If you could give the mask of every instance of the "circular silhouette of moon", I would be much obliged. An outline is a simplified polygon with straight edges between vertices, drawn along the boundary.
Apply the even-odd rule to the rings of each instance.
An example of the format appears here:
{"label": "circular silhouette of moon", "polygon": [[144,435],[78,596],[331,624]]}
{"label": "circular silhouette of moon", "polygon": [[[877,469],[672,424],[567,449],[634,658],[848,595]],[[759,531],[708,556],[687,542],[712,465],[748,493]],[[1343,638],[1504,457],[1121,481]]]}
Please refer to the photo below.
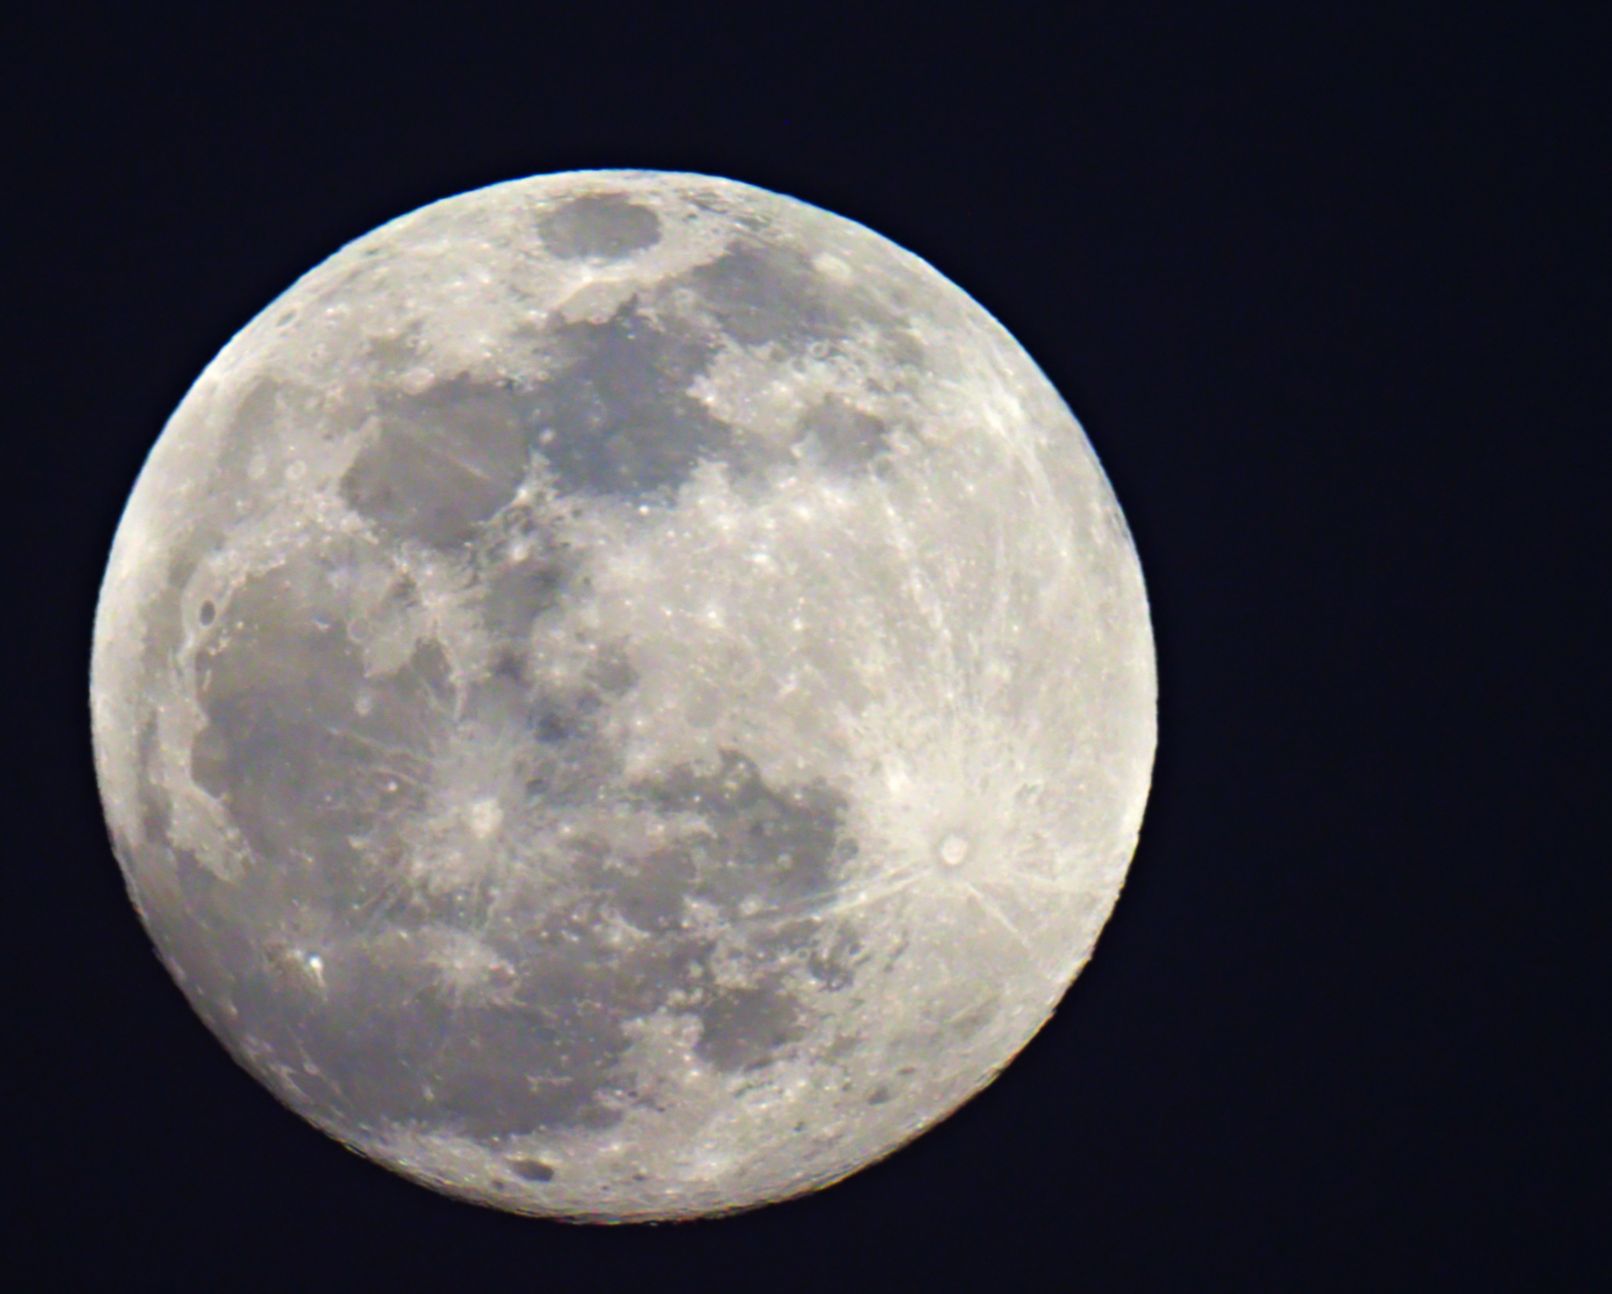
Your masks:
{"label": "circular silhouette of moon", "polygon": [[363,236],[312,270],[238,334],[198,378],[151,451],[119,525],[98,605],[90,685],[98,777],[116,855],[156,948],[193,1006],[239,1061],[291,1108],[353,1149],[438,1190],[515,1211],[581,1220],[668,1220],[750,1207],[821,1187],[891,1152],[987,1085],[1044,1023],[1087,958],[1121,888],[1144,812],[1155,741],[1155,665],[1144,583],[1125,522],[1082,429],[1022,348],[973,300],[924,262],[855,222],[738,182],[678,173],[597,170],[507,182],[432,204]]}

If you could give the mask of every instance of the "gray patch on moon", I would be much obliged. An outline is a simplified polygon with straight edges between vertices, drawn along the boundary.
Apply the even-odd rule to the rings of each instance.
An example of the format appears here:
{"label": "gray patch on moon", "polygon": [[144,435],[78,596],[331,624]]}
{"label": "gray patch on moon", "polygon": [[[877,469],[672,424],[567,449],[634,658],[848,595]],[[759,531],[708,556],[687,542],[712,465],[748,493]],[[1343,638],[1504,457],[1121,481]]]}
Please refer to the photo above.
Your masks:
{"label": "gray patch on moon", "polygon": [[[625,1026],[681,1000],[701,1024],[696,1054],[721,1069],[756,1070],[799,1036],[803,1007],[776,976],[715,991],[711,938],[688,929],[688,903],[710,902],[729,920],[826,903],[854,846],[843,834],[843,801],[821,786],[771,787],[742,753],[726,750],[713,768],[680,767],[631,791],[631,801],[677,827],[676,844],[637,858],[588,833],[550,859],[552,874],[568,877],[569,902],[527,911],[517,894],[497,913],[452,891],[436,897],[399,888],[403,855],[420,832],[433,773],[430,752],[450,692],[440,648],[423,641],[402,670],[381,679],[366,673],[331,589],[331,575],[367,551],[363,542],[309,551],[242,583],[217,617],[218,630],[196,655],[197,693],[208,721],[195,740],[190,767],[198,787],[224,807],[254,860],[246,883],[258,922],[277,909],[286,925],[306,906],[327,914],[304,948],[282,940],[265,961],[238,962],[224,992],[238,1028],[268,1052],[318,1057],[314,1070],[280,1078],[327,1119],[373,1126],[430,1124],[480,1139],[613,1125],[633,1098],[635,1076],[621,1068],[630,1041]],[[515,712],[530,738],[525,789],[535,809],[588,804],[619,775],[619,759],[601,742],[594,716],[631,688],[632,672],[606,651],[592,673],[570,688],[516,680],[506,693],[473,689],[464,717]],[[493,563],[495,613],[488,628],[509,641],[559,604],[570,584],[553,552],[512,567]],[[488,1000],[467,1000],[419,951],[434,941],[470,963]],[[812,924],[793,920],[755,941],[756,962],[815,946]],[[656,937],[623,948],[608,936],[617,920]],[[817,950],[817,974],[848,982],[845,964],[829,967]],[[218,897],[211,882],[200,891],[203,905]]]}
{"label": "gray patch on moon", "polygon": [[639,497],[665,493],[685,481],[698,462],[724,453],[731,444],[734,429],[714,419],[688,393],[688,386],[710,361],[715,349],[689,328],[659,327],[630,302],[604,323],[579,323],[556,328],[551,339],[563,367],[534,392],[532,417],[538,430],[538,447],[555,474],[561,491]]}
{"label": "gray patch on moon", "polygon": [[349,504],[391,537],[417,539],[436,547],[455,547],[471,541],[478,529],[514,494],[528,466],[530,406],[506,386],[478,384],[457,376],[416,395],[387,394],[381,399],[376,432],[341,479],[341,492]]}
{"label": "gray patch on moon", "polygon": [[886,422],[854,407],[840,397],[828,396],[812,407],[799,422],[799,438],[803,453],[832,470],[847,473],[863,468],[886,450],[891,434]]}
{"label": "gray patch on moon", "polygon": [[775,979],[764,979],[756,985],[731,989],[714,995],[698,1012],[702,1027],[694,1052],[721,1070],[740,1071],[764,1067],[784,1046],[804,1036],[799,1005],[794,996]]}
{"label": "gray patch on moon", "polygon": [[775,789],[762,778],[753,760],[736,750],[723,750],[715,769],[680,767],[637,789],[639,795],[667,814],[692,815],[702,824],[684,845],[694,865],[688,891],[718,905],[730,918],[742,918],[747,903],[760,902],[759,912],[796,911],[832,896],[845,865],[856,852],[856,844],[844,834],[845,800],[821,784]]}
{"label": "gray patch on moon", "polygon": [[702,306],[714,316],[723,334],[747,346],[773,343],[788,346],[844,336],[853,322],[869,312],[862,302],[831,296],[805,256],[791,248],[743,239],[715,261],[690,271],[685,284]]}
{"label": "gray patch on moon", "polygon": [[[586,594],[587,560],[558,530],[553,512],[562,510],[551,496],[541,499],[528,480],[513,499],[482,526],[468,550],[467,608],[486,637],[487,671],[469,681],[468,706],[478,706],[492,693],[505,708],[518,706],[531,697],[532,629],[544,617]],[[614,662],[619,653],[599,642],[588,646],[601,657],[594,672],[602,672],[602,656],[609,654]],[[609,677],[619,691],[627,683],[618,670]]]}
{"label": "gray patch on moon", "polygon": [[[386,679],[368,678],[325,584],[326,563],[306,559],[292,561],[243,583],[224,609],[225,630],[196,656],[196,692],[208,720],[191,749],[191,771],[197,785],[225,806],[259,863],[284,865],[313,852],[327,881],[358,866],[353,840],[373,821],[392,817],[397,803],[425,770],[430,747],[406,753],[423,735],[420,713],[445,696],[447,667],[435,643],[420,643],[405,669]],[[379,698],[365,714],[354,704],[361,693]],[[376,753],[389,747],[398,753],[387,759]]]}
{"label": "gray patch on moon", "polygon": [[556,256],[568,259],[617,259],[653,246],[660,240],[660,221],[653,212],[618,195],[599,195],[577,198],[544,215],[538,222],[544,245]]}

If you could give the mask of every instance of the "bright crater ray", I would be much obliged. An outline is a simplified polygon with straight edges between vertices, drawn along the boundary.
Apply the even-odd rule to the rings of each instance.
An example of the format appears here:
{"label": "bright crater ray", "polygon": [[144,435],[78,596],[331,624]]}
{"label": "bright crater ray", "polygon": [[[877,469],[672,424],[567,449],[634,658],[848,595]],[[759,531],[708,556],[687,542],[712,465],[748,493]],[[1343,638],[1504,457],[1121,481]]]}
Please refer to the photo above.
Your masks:
{"label": "bright crater ray", "polygon": [[1080,427],[1026,354],[978,305],[923,262],[857,224],[750,186],[682,173],[580,172],[506,183],[430,205],[362,237],[307,274],[238,335],[198,379],[150,454],[118,530],[98,609],[92,672],[93,737],[110,832],[134,900],[172,974],[215,1033],[282,1101],[357,1150],[439,1189],[514,1210],[591,1220],[682,1217],[772,1201],[842,1177],[904,1142],[987,1084],[1044,1022],[1088,955],[1123,882],[1144,807],[1154,745],[1155,673],[1144,588],[1126,525]]}

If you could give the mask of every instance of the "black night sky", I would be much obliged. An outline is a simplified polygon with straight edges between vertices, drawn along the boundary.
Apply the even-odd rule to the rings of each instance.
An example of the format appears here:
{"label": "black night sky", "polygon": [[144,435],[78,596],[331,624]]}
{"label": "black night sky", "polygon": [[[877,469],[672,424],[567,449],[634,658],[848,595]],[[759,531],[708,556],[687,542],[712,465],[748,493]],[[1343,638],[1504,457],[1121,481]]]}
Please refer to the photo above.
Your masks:
{"label": "black night sky", "polygon": [[[249,7],[20,4],[0,22],[8,110],[9,318],[25,348],[7,369],[24,402],[6,437],[20,598],[10,869],[12,1179],[6,1282],[18,1289],[1501,1289],[1593,1288],[1605,1280],[1608,1150],[1603,938],[1607,849],[1585,821],[1602,796],[1590,702],[1606,653],[1585,625],[1606,581],[1585,559],[1606,517],[1590,454],[1606,435],[1588,372],[1606,367],[1605,209],[1608,24],[1592,5],[1160,4],[1043,6],[521,6]],[[910,1148],[827,1192],[732,1219],[661,1228],[580,1228],[507,1216],[440,1198],[346,1152],[276,1104],[209,1036],[150,951],[107,846],[90,767],[86,689],[93,598],[124,497],[166,417],[222,343],[296,277],[350,239],[426,201],[525,174],[605,165],[704,171],[775,189],[859,220],[926,258],[1020,338],[1081,418],[1127,512],[1149,584],[1161,675],[1160,744],[1153,795],[1130,881],[1093,961],[1048,1027],[992,1088]]]}

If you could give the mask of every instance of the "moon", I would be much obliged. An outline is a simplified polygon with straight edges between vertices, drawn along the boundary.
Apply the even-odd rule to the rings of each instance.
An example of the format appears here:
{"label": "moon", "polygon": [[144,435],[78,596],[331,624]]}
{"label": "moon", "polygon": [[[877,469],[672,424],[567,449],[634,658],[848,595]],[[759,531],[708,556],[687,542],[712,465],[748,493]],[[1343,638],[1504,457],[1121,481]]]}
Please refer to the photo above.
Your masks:
{"label": "moon", "polygon": [[431,204],[360,237],[306,274],[237,334],[196,380],[148,456],[118,527],[96,612],[90,686],[96,769],[114,850],[141,919],[186,998],[233,1055],[287,1106],[351,1148],[431,1188],[511,1211],[582,1221],[672,1220],[754,1207],[829,1184],[888,1154],[980,1092],[1043,1025],[1090,954],[1122,886],[1139,835],[1155,747],[1156,675],[1147,600],[1135,547],[1101,466],[1069,408],[1005,328],[930,265],[856,222],[739,182],[683,173],[590,170],[506,182]]}

